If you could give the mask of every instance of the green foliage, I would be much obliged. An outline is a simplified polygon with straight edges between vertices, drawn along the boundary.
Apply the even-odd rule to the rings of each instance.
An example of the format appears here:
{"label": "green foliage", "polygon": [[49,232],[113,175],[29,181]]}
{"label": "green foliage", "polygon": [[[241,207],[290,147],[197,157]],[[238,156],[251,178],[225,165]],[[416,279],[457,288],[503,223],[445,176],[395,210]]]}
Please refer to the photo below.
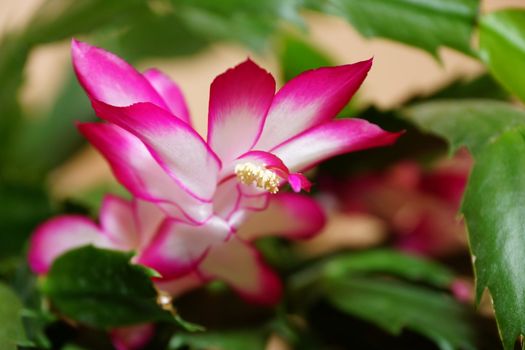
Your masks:
{"label": "green foliage", "polygon": [[[10,167],[9,174],[11,178],[24,179],[28,181],[43,181],[48,172],[64,162],[86,142],[76,129],[73,123],[92,121],[95,117],[88,99],[78,83],[72,71],[63,88],[51,109],[24,121],[19,128],[17,137],[12,143],[8,157]],[[32,159],[31,163],[26,161]]]}
{"label": "green foliage", "polygon": [[37,224],[50,216],[52,212],[48,198],[44,190],[38,187],[7,183],[4,184],[0,183],[0,260],[7,257],[17,255],[22,251],[31,232]]}
{"label": "green foliage", "polygon": [[450,100],[420,103],[403,110],[405,117],[413,122],[423,130],[439,135],[446,139],[449,143],[452,153],[462,146],[468,147],[471,152],[475,154],[479,153],[487,144],[491,142],[504,132],[525,123],[525,111],[506,103],[497,101],[478,99],[460,101]]}
{"label": "green foliage", "polygon": [[469,228],[471,246],[477,281],[477,298],[479,299],[485,288],[489,290],[492,296],[498,324],[505,349],[513,349],[517,336],[525,334],[525,306],[523,300],[525,293],[525,250],[524,222],[525,206],[523,200],[525,193],[525,128],[518,128],[503,134],[484,149],[476,158],[476,162],[471,175],[469,186],[464,198],[463,209]]}
{"label": "green foliage", "polygon": [[281,48],[279,54],[280,65],[282,76],[284,81],[288,81],[304,71],[324,66],[329,66],[334,64],[330,58],[306,41],[290,35],[282,37]]}
{"label": "green foliage", "polygon": [[362,34],[367,37],[381,37],[397,41],[423,49],[435,55],[438,48],[442,46],[450,47],[472,56],[473,52],[470,46],[470,42],[476,19],[479,4],[478,0],[428,0],[424,1],[410,0],[329,0],[320,4],[316,1],[310,1],[317,8],[327,13],[344,17]]}
{"label": "green foliage", "polygon": [[345,254],[329,259],[324,266],[324,273],[331,278],[343,278],[343,277],[357,274],[386,273],[403,278],[426,283],[445,288],[449,286],[453,280],[454,276],[448,269],[437,263],[419,257],[407,255],[397,251],[387,250],[372,250],[351,254]]}
{"label": "green foliage", "polygon": [[505,10],[488,14],[482,17],[480,23],[480,32],[479,36],[480,56],[485,61],[493,75],[510,91],[525,102],[525,10]]}
{"label": "green foliage", "polygon": [[266,331],[259,329],[244,329],[246,330],[241,330],[214,332],[209,332],[200,334],[186,333],[178,333],[170,340],[169,349],[173,350],[189,348],[197,350],[203,350],[212,348],[219,350],[243,350],[247,349],[254,350],[265,350],[268,335]]}
{"label": "green foliage", "polygon": [[325,295],[332,304],[342,311],[362,318],[377,325],[390,333],[398,335],[405,327],[431,338],[442,350],[463,349],[475,349],[473,332],[468,323],[469,319],[463,306],[447,295],[405,283],[388,280],[360,278],[354,278],[346,280],[331,280],[325,287]]}
{"label": "green foliage", "polygon": [[29,345],[31,344],[27,339],[25,333],[21,315],[23,306],[22,303],[14,292],[9,288],[3,284],[0,284],[0,344],[2,350],[16,350],[18,345]]}
{"label": "green foliage", "polygon": [[433,339],[441,349],[473,349],[473,329],[470,325],[467,312],[459,303],[443,293],[398,280],[421,282],[441,288],[449,288],[454,277],[450,271],[438,264],[421,258],[405,255],[399,252],[387,250],[377,250],[357,253],[348,253],[329,258],[298,272],[292,276],[289,285],[297,299],[310,297],[310,303],[320,297],[328,299],[334,306],[344,312],[371,322],[393,334],[399,335],[405,327]]}
{"label": "green foliage", "polygon": [[130,254],[96,248],[88,246],[70,251],[56,259],[42,286],[42,292],[50,298],[53,304],[64,315],[80,322],[99,328],[117,327],[151,321],[174,321],[169,312],[162,310],[156,301],[157,293],[149,277],[149,273],[144,268],[129,263]]}
{"label": "green foliage", "polygon": [[225,40],[239,42],[253,49],[260,51],[267,48],[269,35],[275,32],[283,20],[287,21],[297,25],[302,25],[302,20],[298,13],[300,1],[296,0],[271,0],[263,1],[241,0],[226,0],[218,2],[213,0],[171,0],[173,11],[179,18],[183,25],[193,32],[211,40]]}
{"label": "green foliage", "polygon": [[523,302],[525,279],[522,268],[525,263],[525,255],[523,251],[523,220],[525,208],[521,203],[522,193],[525,186],[524,152],[523,128],[525,124],[525,112],[509,104],[499,102],[478,100],[463,102],[433,102],[419,105],[409,109],[407,115],[423,129],[439,134],[448,140],[453,150],[463,146],[468,147],[475,157],[475,164],[467,189],[462,209],[469,229],[469,239],[474,262],[477,283],[476,287],[478,300],[486,287],[490,292],[494,301],[496,316],[505,348],[512,349],[517,336],[525,333],[525,306]]}

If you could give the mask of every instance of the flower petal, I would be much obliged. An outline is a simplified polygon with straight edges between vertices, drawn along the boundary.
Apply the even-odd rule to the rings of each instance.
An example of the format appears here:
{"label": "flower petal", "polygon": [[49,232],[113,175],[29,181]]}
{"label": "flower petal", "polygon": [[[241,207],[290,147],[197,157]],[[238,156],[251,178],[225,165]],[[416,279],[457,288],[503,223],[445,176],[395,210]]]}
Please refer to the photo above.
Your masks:
{"label": "flower petal", "polygon": [[104,50],[73,39],[71,45],[71,51],[74,69],[80,83],[91,99],[95,99],[114,106],[127,106],[139,102],[149,102],[157,105],[163,108],[168,109],[163,100],[147,80],[129,64],[117,56]]}
{"label": "flower petal", "polygon": [[322,161],[330,157],[349,152],[392,144],[402,133],[391,133],[383,130],[377,126],[361,119],[352,118],[348,119],[338,120],[322,124],[305,132],[300,134],[275,148],[271,152],[280,158],[289,167],[290,171],[304,171]]}
{"label": "flower petal", "polygon": [[185,122],[189,125],[191,125],[191,120],[188,109],[182,92],[178,86],[168,77],[157,69],[150,69],[143,73],[144,76],[163,99],[171,112],[171,113]]}
{"label": "flower petal", "polygon": [[108,161],[117,179],[134,195],[142,199],[155,202],[160,205],[173,216],[180,217],[187,216],[194,221],[202,222],[208,218],[211,214],[212,207],[210,203],[205,203],[191,196],[172,180],[154,159],[141,141],[131,134],[115,125],[96,123],[85,123],[77,125],[80,131],[103,155]]}
{"label": "flower petal", "polygon": [[229,226],[223,220],[216,217],[213,217],[203,225],[192,225],[177,221],[168,219],[161,226],[158,233],[148,246],[140,253],[136,260],[139,263],[154,269],[160,273],[164,279],[170,279],[184,275],[194,269],[204,257],[211,246],[224,241],[229,236],[230,232]]}
{"label": "flower petal", "polygon": [[275,93],[275,82],[272,76],[249,59],[244,62],[220,75],[214,81],[211,86],[210,96],[208,132],[208,143],[225,164],[247,151],[252,147],[259,136],[267,113]]}
{"label": "flower petal", "polygon": [[150,341],[154,334],[154,328],[153,324],[140,324],[126,327],[122,327],[114,329],[112,329],[110,333],[111,341],[116,350],[137,350],[141,349]]}
{"label": "flower petal", "polygon": [[307,239],[319,233],[326,221],[323,210],[317,202],[309,197],[302,195],[291,193],[281,193],[276,195],[270,196],[269,204],[266,210],[255,212],[250,214],[238,230],[237,236],[245,240],[251,241],[263,237],[273,235],[277,235],[292,239]]}
{"label": "flower petal", "polygon": [[321,123],[326,122],[335,117],[340,110],[347,104],[364,80],[372,64],[372,59],[353,64],[333,67],[325,67],[304,72],[284,85],[276,95],[271,106],[260,138],[254,149],[267,150],[308,129]]}
{"label": "flower petal", "polygon": [[101,228],[108,239],[116,246],[123,250],[132,250],[136,248],[138,244],[138,235],[136,221],[134,217],[134,212],[132,204],[128,201],[112,195],[106,195],[104,198],[101,206],[99,219]]}
{"label": "flower petal", "polygon": [[190,126],[161,108],[149,103],[140,103],[127,107],[115,107],[93,100],[93,106],[100,117],[118,125],[136,136],[145,144],[152,155],[168,174],[183,188],[190,194],[198,199],[205,201],[210,201],[216,188],[217,175],[221,165],[220,161],[200,136]]}
{"label": "flower petal", "polygon": [[155,281],[155,285],[158,290],[168,293],[174,297],[176,297],[192,290],[201,286],[208,281],[200,275],[197,271],[193,271],[189,273],[171,280],[163,280]]}
{"label": "flower petal", "polygon": [[111,247],[111,243],[103,234],[94,222],[85,217],[76,215],[69,215],[54,218],[44,223],[37,228],[30,240],[28,259],[29,265],[35,274],[43,274],[47,273],[55,258],[69,250],[82,246],[92,244],[101,247]]}
{"label": "flower petal", "polygon": [[139,242],[137,251],[142,251],[144,247],[148,246],[155,235],[158,231],[161,224],[166,218],[166,214],[160,209],[159,205],[146,201],[135,198],[133,200],[134,217],[137,227]]}
{"label": "flower petal", "polygon": [[213,246],[201,264],[199,269],[203,275],[213,278],[219,279],[227,283],[243,297],[249,301],[260,304],[268,305],[272,305],[278,302],[282,293],[282,288],[281,283],[278,277],[263,261],[258,251],[247,243],[233,236],[228,242]]}

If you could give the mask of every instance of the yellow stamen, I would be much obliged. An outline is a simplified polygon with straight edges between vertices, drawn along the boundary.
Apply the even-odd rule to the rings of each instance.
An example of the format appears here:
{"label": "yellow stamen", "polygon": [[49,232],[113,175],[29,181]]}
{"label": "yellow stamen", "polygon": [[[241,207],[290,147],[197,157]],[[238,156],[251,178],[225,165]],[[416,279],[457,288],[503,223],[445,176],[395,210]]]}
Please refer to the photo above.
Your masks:
{"label": "yellow stamen", "polygon": [[240,181],[241,182],[248,185],[251,184],[255,184],[256,187],[266,190],[271,193],[274,194],[279,191],[279,178],[276,173],[269,170],[262,166],[247,162],[248,163],[237,164],[235,167],[235,173]]}

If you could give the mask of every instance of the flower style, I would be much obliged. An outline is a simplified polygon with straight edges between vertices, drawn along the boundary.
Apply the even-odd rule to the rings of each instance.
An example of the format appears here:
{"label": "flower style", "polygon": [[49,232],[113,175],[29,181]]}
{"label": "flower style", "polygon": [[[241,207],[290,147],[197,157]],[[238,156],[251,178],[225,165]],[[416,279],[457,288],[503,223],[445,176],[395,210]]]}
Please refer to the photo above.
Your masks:
{"label": "flower style", "polygon": [[[101,49],[73,40],[72,47],[74,69],[96,112],[107,123],[86,123],[77,125],[80,130],[108,161],[116,177],[136,198],[127,206],[137,228],[118,231],[131,236],[119,245],[109,238],[116,227],[108,217],[118,217],[106,211],[106,201],[113,202],[112,196],[105,201],[98,226],[81,218],[61,218],[53,220],[38,229],[33,240],[30,260],[36,272],[45,273],[37,261],[51,262],[59,248],[49,248],[56,241],[62,241],[65,249],[80,244],[92,243],[117,249],[133,249],[138,251],[134,261],[155,269],[162,277],[156,285],[175,294],[214,278],[222,279],[246,298],[258,303],[273,304],[279,299],[281,289],[279,279],[262,261],[259,255],[249,242],[260,237],[272,234],[294,239],[303,239],[313,236],[324,225],[324,216],[318,204],[310,198],[297,193],[279,192],[288,183],[293,191],[309,190],[311,184],[302,173],[328,157],[365,148],[387,145],[395,141],[400,134],[387,132],[361,119],[332,120],[347,103],[363,81],[371,65],[371,60],[343,66],[322,68],[305,72],[285,85],[275,95],[275,81],[270,74],[248,60],[218,76],[211,85],[207,142],[192,128],[188,110],[179,88],[158,70],[149,70],[142,74],[118,57]],[[142,206],[155,207],[162,220],[150,218],[143,222]],[[156,227],[151,231],[141,231],[140,225]],[[135,237],[148,237],[145,241]]]}

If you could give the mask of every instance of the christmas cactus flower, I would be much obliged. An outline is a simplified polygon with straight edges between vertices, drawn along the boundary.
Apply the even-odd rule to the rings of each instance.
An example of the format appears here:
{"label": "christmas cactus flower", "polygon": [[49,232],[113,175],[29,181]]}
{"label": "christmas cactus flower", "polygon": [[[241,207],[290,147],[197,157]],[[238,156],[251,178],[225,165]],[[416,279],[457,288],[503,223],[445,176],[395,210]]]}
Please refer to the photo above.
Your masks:
{"label": "christmas cactus flower", "polygon": [[[278,278],[262,261],[250,241],[266,235],[275,234],[294,239],[309,238],[318,231],[324,223],[324,217],[318,205],[310,198],[297,193],[281,192],[282,187],[287,183],[294,192],[310,189],[311,184],[302,173],[328,157],[347,152],[390,144],[399,137],[361,119],[333,120],[359,87],[371,66],[371,60],[343,66],[322,68],[305,72],[285,85],[276,94],[274,78],[249,59],[217,77],[211,86],[208,133],[206,141],[194,130],[180,89],[163,74],[155,69],[140,73],[122,59],[101,49],[73,40],[72,47],[74,69],[96,112],[107,123],[83,123],[78,128],[106,158],[116,177],[136,198],[133,203],[148,203],[148,208],[155,207],[163,218],[158,224],[153,218],[145,224],[155,226],[155,230],[139,234],[140,228],[130,231],[128,239],[112,240],[105,205],[102,209],[99,226],[78,217],[55,219],[39,228],[35,235],[30,256],[34,270],[43,273],[61,246],[66,249],[76,245],[89,243],[116,249],[133,249],[138,251],[134,261],[155,269],[162,277],[157,283],[175,294],[214,278],[220,278],[246,298],[260,303],[271,304],[278,300],[281,288]],[[132,211],[138,226],[143,225],[141,208]],[[51,248],[54,238],[63,243]],[[134,237],[148,237],[146,242]]]}
{"label": "christmas cactus flower", "polygon": [[442,256],[459,251],[466,246],[466,234],[464,225],[458,216],[461,201],[472,164],[472,157],[463,149],[454,158],[440,160],[427,169],[413,161],[402,161],[383,172],[365,174],[354,178],[350,178],[330,184],[331,190],[327,190],[337,196],[341,211],[347,213],[365,213],[380,218],[394,235],[395,244],[400,250],[430,256]]}

